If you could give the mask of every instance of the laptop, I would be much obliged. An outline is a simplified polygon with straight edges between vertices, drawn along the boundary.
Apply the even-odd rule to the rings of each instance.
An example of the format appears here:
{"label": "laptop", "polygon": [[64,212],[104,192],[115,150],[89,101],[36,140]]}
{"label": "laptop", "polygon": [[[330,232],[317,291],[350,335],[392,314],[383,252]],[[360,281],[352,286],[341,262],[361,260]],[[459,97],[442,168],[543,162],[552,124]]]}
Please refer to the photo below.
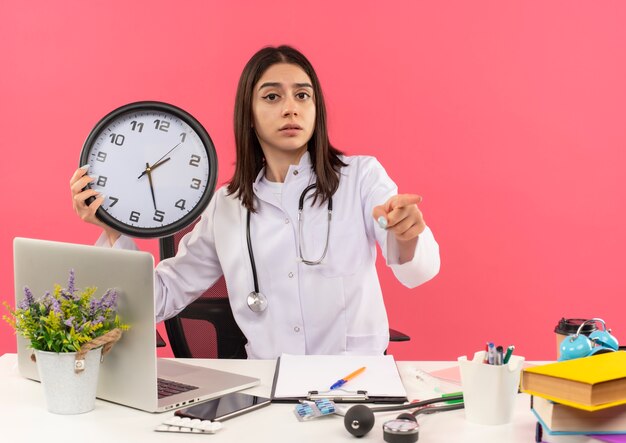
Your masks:
{"label": "laptop", "polygon": [[[154,260],[150,253],[23,238],[14,238],[14,269],[16,305],[24,298],[23,287],[28,286],[37,299],[57,283],[66,288],[70,269],[75,270],[75,283],[78,288],[97,287],[96,296],[101,297],[108,288],[116,288],[118,292],[118,311],[123,322],[131,326],[105,357],[100,368],[97,398],[150,412],[161,412],[215,398],[260,384],[259,379],[156,357],[155,310],[153,284]],[[29,342],[18,335],[18,367],[21,375],[30,379],[39,380],[36,364],[31,359],[32,350],[28,346]]]}

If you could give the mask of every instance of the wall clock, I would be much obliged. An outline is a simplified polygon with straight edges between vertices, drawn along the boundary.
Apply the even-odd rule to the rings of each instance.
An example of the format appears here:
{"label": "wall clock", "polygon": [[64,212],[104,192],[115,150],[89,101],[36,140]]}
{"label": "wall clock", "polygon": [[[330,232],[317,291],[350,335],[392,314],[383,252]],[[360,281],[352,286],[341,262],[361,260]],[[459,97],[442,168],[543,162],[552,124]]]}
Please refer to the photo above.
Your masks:
{"label": "wall clock", "polygon": [[136,237],[161,237],[173,234],[194,221],[207,206],[214,191],[217,177],[217,156],[213,143],[206,130],[192,115],[177,107],[166,103],[153,101],[142,101],[128,104],[114,110],[100,120],[91,131],[83,146],[80,158],[80,165],[89,164],[89,175],[95,179],[87,186],[105,194],[105,201],[95,214],[101,221],[124,234]]}

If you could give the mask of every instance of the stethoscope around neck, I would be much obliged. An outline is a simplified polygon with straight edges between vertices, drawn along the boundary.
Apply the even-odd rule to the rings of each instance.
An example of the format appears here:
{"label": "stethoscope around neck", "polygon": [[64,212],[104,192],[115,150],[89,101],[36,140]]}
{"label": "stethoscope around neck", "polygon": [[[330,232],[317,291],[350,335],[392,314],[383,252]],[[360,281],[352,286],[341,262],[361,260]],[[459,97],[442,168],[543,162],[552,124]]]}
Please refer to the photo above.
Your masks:
{"label": "stethoscope around neck", "polygon": [[[298,248],[299,260],[306,265],[320,265],[328,252],[330,226],[332,214],[332,197],[329,197],[327,210],[328,214],[328,220],[325,246],[322,255],[316,260],[308,260],[304,258],[303,253],[303,228],[302,230],[304,200],[307,194],[316,187],[316,182],[305,188],[301,194],[299,199],[298,214]],[[254,312],[258,313],[262,312],[267,308],[268,302],[267,297],[259,291],[258,277],[253,252],[250,231],[250,224],[251,214],[248,209],[246,224],[246,237],[254,284],[254,291],[247,296],[247,306]]]}

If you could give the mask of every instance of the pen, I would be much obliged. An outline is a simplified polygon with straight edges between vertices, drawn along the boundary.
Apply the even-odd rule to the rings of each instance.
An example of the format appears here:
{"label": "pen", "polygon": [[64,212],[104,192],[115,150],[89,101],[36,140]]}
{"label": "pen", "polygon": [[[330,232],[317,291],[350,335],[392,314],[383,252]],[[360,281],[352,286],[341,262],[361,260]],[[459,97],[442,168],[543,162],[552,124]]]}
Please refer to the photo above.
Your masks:
{"label": "pen", "polygon": [[488,347],[488,364],[492,364],[491,365],[495,364],[495,349],[494,344],[493,342],[489,342]]}
{"label": "pen", "polygon": [[362,367],[344,377],[340,379],[336,382],[330,387],[330,391],[338,388],[342,386],[347,382],[360,374],[364,371],[365,371],[366,367]]}
{"label": "pen", "polygon": [[513,351],[514,351],[515,347],[514,345],[510,345],[507,349],[506,354],[504,358],[503,363],[506,364],[508,363]]}

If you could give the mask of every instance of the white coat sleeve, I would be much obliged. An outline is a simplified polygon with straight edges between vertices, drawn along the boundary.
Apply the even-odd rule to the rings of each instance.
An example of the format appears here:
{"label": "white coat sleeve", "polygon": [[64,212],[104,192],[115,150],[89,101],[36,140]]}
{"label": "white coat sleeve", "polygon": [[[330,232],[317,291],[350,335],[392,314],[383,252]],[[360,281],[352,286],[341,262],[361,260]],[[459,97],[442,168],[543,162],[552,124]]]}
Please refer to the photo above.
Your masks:
{"label": "white coat sleeve", "polygon": [[392,233],[382,229],[374,219],[372,213],[374,207],[385,203],[389,198],[398,193],[397,185],[391,180],[382,166],[377,160],[371,157],[366,157],[360,172],[363,179],[361,187],[363,206],[363,216],[367,226],[368,236],[375,237],[380,246],[387,264],[392,270],[397,279],[406,287],[413,288],[426,282],[438,274],[440,267],[439,247],[429,227],[424,230],[419,236],[414,256],[412,260],[399,265],[399,250],[396,238]]}
{"label": "white coat sleeve", "polygon": [[181,239],[176,256],[162,261],[155,268],[155,306],[157,322],[173,317],[181,311],[189,304],[199,297],[219,279],[223,273],[216,253],[214,237],[214,219],[220,190],[215,194],[201,218],[192,231],[187,234]]}

